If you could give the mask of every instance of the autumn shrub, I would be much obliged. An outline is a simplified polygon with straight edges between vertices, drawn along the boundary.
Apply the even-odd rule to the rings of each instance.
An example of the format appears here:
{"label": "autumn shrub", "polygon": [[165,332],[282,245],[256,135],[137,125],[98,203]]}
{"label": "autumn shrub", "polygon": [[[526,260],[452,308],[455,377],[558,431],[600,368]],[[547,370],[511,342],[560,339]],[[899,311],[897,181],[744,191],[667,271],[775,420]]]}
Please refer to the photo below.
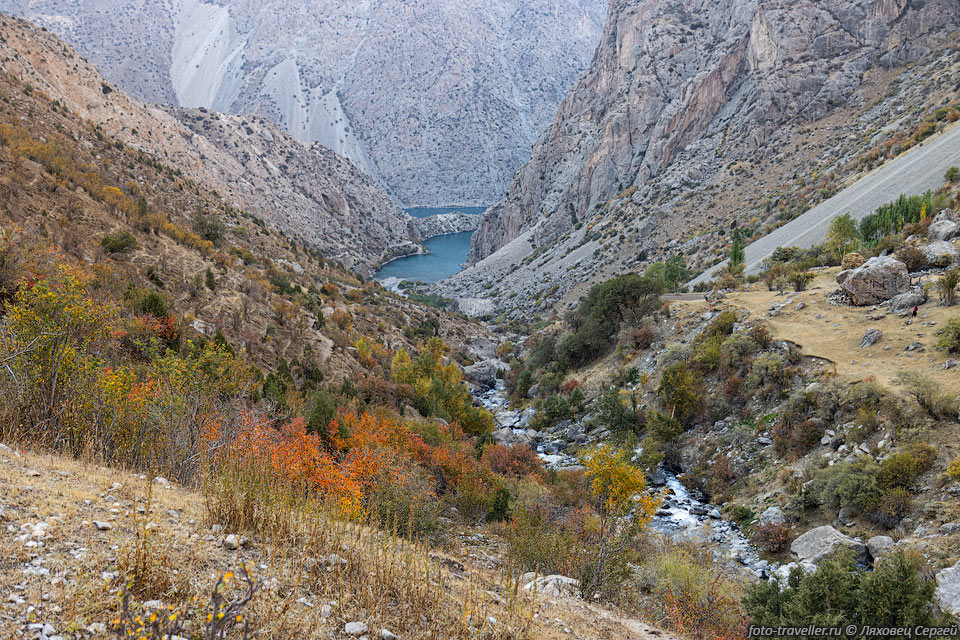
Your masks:
{"label": "autumn shrub", "polygon": [[744,388],[751,392],[763,391],[772,392],[782,390],[788,381],[789,371],[786,361],[779,353],[767,353],[759,356],[754,360],[750,370],[744,380]]}
{"label": "autumn shrub", "polygon": [[812,282],[815,277],[814,273],[803,271],[797,271],[790,276],[789,281],[793,286],[795,291],[801,292],[806,290],[810,282]]}
{"label": "autumn shrub", "polygon": [[685,637],[709,640],[729,640],[745,637],[747,621],[740,603],[740,591],[733,582],[724,577],[706,551],[675,546],[646,556],[638,571],[641,582],[649,593],[644,600],[643,609],[648,619],[657,621],[659,626]]}
{"label": "autumn shrub", "polygon": [[910,272],[918,271],[925,266],[927,261],[923,252],[917,247],[913,245],[905,245],[896,251],[895,255],[897,259],[904,263]]}
{"label": "autumn shrub", "polygon": [[773,442],[778,453],[783,454],[789,452],[798,456],[804,455],[817,445],[825,432],[824,424],[819,420],[797,420],[784,416],[773,432]]}
{"label": "autumn shrub", "polygon": [[936,419],[956,417],[960,411],[960,395],[951,390],[945,389],[933,379],[917,371],[900,371],[894,381],[903,387],[907,394],[915,400],[918,406],[922,409],[932,418]]}
{"label": "autumn shrub", "polygon": [[440,518],[442,503],[434,491],[432,479],[423,467],[401,453],[388,449],[380,449],[378,465],[369,482],[367,509],[370,519],[384,529],[396,531],[406,536],[416,538],[430,537],[436,535],[440,529]]}
{"label": "autumn shrub", "polygon": [[496,473],[504,476],[523,477],[530,475],[542,477],[545,475],[543,464],[530,447],[522,445],[505,446],[493,444],[485,447],[480,462]]}
{"label": "autumn shrub", "polygon": [[508,546],[508,557],[523,571],[533,571],[543,574],[553,574],[562,573],[568,569],[568,559],[576,550],[574,536],[565,528],[552,520],[547,509],[540,507],[535,507],[527,509],[515,510],[504,533]]}
{"label": "autumn shrub", "polygon": [[424,416],[438,416],[448,421],[454,421],[470,435],[481,435],[492,431],[494,423],[492,414],[485,409],[473,406],[473,400],[463,381],[463,373],[455,362],[444,362],[449,348],[440,338],[430,338],[414,360],[406,350],[398,350],[391,361],[391,378],[397,383],[409,385],[414,389],[415,396],[414,401],[415,408]]}
{"label": "autumn shrub", "polygon": [[645,324],[639,328],[632,330],[630,337],[630,341],[633,348],[637,350],[644,350],[648,348],[653,344],[657,337],[657,332],[650,324]]}
{"label": "autumn shrub", "polygon": [[876,561],[874,570],[870,571],[856,567],[852,553],[840,552],[820,564],[816,572],[807,573],[796,567],[785,582],[775,579],[748,586],[744,604],[753,625],[798,626],[821,623],[828,620],[829,624],[841,626],[849,624],[883,627],[933,626],[941,622],[932,605],[936,584],[925,576],[925,568],[920,557],[903,551],[898,551]]}
{"label": "autumn shrub", "polygon": [[851,252],[844,255],[841,265],[841,270],[846,270],[858,268],[864,264],[867,260],[860,254],[855,252]]}
{"label": "autumn shrub", "polygon": [[762,550],[771,554],[776,554],[782,552],[786,547],[789,540],[789,529],[782,525],[774,523],[758,524],[753,531],[753,536],[755,541]]}

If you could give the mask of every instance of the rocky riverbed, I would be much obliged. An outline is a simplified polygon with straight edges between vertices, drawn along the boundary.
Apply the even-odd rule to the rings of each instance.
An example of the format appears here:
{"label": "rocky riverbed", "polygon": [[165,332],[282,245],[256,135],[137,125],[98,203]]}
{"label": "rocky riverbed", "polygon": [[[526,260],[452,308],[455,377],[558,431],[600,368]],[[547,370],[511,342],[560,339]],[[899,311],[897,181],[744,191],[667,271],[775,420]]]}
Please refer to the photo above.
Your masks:
{"label": "rocky riverbed", "polygon": [[[663,487],[665,494],[664,502],[653,518],[651,524],[656,530],[673,539],[707,545],[717,561],[748,570],[761,579],[778,570],[779,566],[762,559],[754,546],[736,523],[723,518],[717,507],[700,501],[691,494],[672,471],[661,468],[649,478],[652,485]],[[606,434],[601,431],[588,434],[583,422],[564,421],[549,430],[537,431],[529,426],[537,410],[531,407],[519,412],[510,409],[508,395],[502,380],[494,378],[492,386],[476,389],[474,393],[479,403],[494,414],[497,428],[493,435],[494,441],[503,445],[525,445],[531,447],[549,469],[582,469],[577,457],[568,452],[568,446],[600,441]]]}

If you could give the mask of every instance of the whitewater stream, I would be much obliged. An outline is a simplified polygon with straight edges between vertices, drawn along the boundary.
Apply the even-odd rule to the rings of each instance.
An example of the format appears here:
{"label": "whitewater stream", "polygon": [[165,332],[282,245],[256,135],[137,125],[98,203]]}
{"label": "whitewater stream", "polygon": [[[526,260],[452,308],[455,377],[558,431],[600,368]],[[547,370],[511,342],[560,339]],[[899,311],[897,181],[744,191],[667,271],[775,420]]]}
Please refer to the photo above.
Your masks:
{"label": "whitewater stream", "polygon": [[[651,521],[653,527],[670,538],[709,546],[715,560],[748,569],[758,577],[765,578],[777,570],[778,566],[760,558],[756,549],[737,524],[722,517],[718,508],[694,498],[673,472],[662,468],[663,487],[666,491],[664,502]],[[479,403],[496,415],[499,429],[512,429],[516,435],[532,435],[528,425],[536,412],[532,408],[520,413],[509,411],[509,398],[501,379],[494,388],[476,392],[475,396]],[[565,452],[566,440],[546,432],[536,432],[536,442],[530,445],[547,466],[553,468],[579,468],[579,460]]]}

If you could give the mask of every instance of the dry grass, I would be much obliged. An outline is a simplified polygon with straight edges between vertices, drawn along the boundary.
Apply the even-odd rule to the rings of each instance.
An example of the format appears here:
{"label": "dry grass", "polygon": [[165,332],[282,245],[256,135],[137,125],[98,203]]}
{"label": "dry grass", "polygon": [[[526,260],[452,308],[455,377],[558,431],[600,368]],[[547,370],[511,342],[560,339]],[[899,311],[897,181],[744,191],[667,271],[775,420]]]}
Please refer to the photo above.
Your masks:
{"label": "dry grass", "polygon": [[[943,384],[957,386],[959,371],[942,369],[948,355],[935,349],[937,331],[949,318],[960,315],[960,307],[939,307],[935,294],[919,309],[918,318],[901,318],[880,306],[876,308],[832,305],[824,297],[838,287],[835,280],[839,267],[815,270],[816,278],[805,292],[779,295],[761,283],[750,286],[748,290],[731,293],[725,303],[747,310],[755,317],[765,317],[771,305],[792,299],[793,303],[783,308],[779,316],[765,318],[775,339],[787,339],[800,345],[804,355],[824,358],[836,364],[836,373],[845,379],[857,380],[872,376],[882,385],[895,389],[892,383],[899,371],[916,370]],[[705,312],[707,304],[701,301],[677,301],[670,303],[682,317],[691,311]],[[860,343],[866,328],[874,327],[883,331],[883,337],[871,347],[860,349]],[[905,352],[906,347],[916,340],[924,346],[925,352]],[[807,306],[798,312],[795,305],[803,301]],[[869,319],[881,313],[885,314],[881,320]]]}
{"label": "dry grass", "polygon": [[[462,638],[478,636],[500,638],[606,638],[663,635],[640,622],[574,598],[538,598],[520,588],[510,567],[494,566],[474,531],[462,531],[445,551],[381,531],[338,520],[324,507],[281,509],[288,521],[284,528],[249,527],[250,543],[233,551],[222,545],[223,535],[244,530],[211,531],[212,503],[200,493],[177,485],[151,484],[146,478],[51,455],[3,450],[0,454],[0,505],[6,532],[0,539],[0,637],[10,637],[23,632],[29,622],[51,622],[61,635],[77,638],[105,636],[104,624],[120,615],[122,589],[129,584],[130,608],[136,613],[144,600],[154,600],[187,612],[195,634],[202,628],[212,590],[219,577],[249,561],[260,586],[245,611],[252,629],[269,638],[344,637],[344,623],[363,620],[369,627],[369,637],[378,637],[384,627],[402,638]],[[227,583],[224,597],[237,597],[246,585]],[[110,530],[98,530],[93,521],[110,523]],[[239,626],[230,637],[242,636]]]}

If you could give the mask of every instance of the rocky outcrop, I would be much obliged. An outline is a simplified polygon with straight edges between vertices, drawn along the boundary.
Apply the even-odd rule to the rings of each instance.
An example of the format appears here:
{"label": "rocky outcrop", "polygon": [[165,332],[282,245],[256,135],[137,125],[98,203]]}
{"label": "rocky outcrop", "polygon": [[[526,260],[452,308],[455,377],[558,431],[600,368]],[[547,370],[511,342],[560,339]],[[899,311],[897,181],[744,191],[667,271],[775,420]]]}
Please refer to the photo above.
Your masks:
{"label": "rocky outcrop", "polygon": [[848,548],[853,552],[856,562],[861,565],[865,565],[869,562],[870,558],[867,546],[861,542],[843,534],[831,526],[825,525],[810,530],[795,539],[791,544],[790,548],[791,554],[802,563],[817,565],[836,551],[842,548]]}
{"label": "rocky outcrop", "polygon": [[910,285],[910,278],[906,266],[901,262],[889,256],[878,256],[872,258],[856,269],[842,271],[837,277],[837,281],[843,291],[847,294],[854,305],[860,306],[876,304],[889,300],[909,289]]}
{"label": "rocky outcrop", "polygon": [[922,250],[924,257],[928,266],[940,268],[947,267],[956,262],[960,259],[960,251],[952,244],[945,240],[938,240],[925,245]]}
{"label": "rocky outcrop", "polygon": [[[517,318],[574,305],[590,285],[682,252],[694,269],[710,266],[728,250],[730,223],[753,223],[762,234],[778,224],[787,208],[802,202],[813,205],[820,196],[800,186],[796,176],[836,169],[839,185],[859,172],[850,159],[869,148],[870,132],[905,130],[902,112],[928,95],[953,92],[952,83],[928,82],[922,72],[909,71],[906,63],[916,61],[933,76],[960,67],[960,54],[948,53],[949,35],[960,23],[960,0],[857,2],[853,0],[799,1],[724,0],[717,2],[682,2],[678,0],[614,0],[594,62],[560,106],[551,128],[538,139],[529,162],[516,176],[507,195],[487,212],[473,240],[466,272],[439,285],[447,297],[487,295],[509,316],[517,308]],[[923,104],[926,111],[939,102],[937,98]],[[874,95],[890,95],[876,103]]]}
{"label": "rocky outcrop", "polygon": [[867,548],[872,558],[879,558],[892,552],[896,546],[895,541],[889,536],[882,535],[878,536],[875,536],[867,540]]}
{"label": "rocky outcrop", "polygon": [[163,165],[177,168],[184,176],[220,194],[226,206],[241,209],[284,231],[288,236],[311,245],[351,269],[369,274],[376,262],[421,238],[409,215],[400,209],[378,185],[349,161],[317,143],[303,144],[262,118],[225,115],[203,109],[169,109],[143,103],[109,84],[98,72],[54,36],[24,21],[5,17],[0,44],[0,57],[4,58],[4,71],[57,99],[73,112],[91,121],[105,133],[121,141],[133,151],[145,151]]}
{"label": "rocky outcrop", "polygon": [[936,581],[937,585],[935,593],[937,603],[942,610],[954,615],[960,615],[960,561],[951,567],[939,571],[936,575]]}
{"label": "rocky outcrop", "polygon": [[407,205],[489,204],[502,196],[516,170],[529,158],[530,146],[549,123],[560,101],[589,63],[600,35],[607,0],[458,0],[389,0],[378,2],[342,2],[335,0],[272,0],[268,3],[238,0],[111,3],[2,0],[0,7],[43,25],[72,43],[120,86],[149,101],[237,114],[257,114],[281,126],[300,141],[317,142],[352,160]]}
{"label": "rocky outcrop", "polygon": [[952,239],[960,234],[960,219],[955,212],[945,209],[936,216],[928,227],[928,238],[932,241],[943,241]]}
{"label": "rocky outcrop", "polygon": [[865,544],[855,539],[841,533],[829,525],[825,525],[808,531],[799,537],[790,544],[790,553],[802,563],[818,565],[834,552],[844,548],[850,549],[853,553],[854,560],[860,565],[866,565],[870,560],[870,554]]}
{"label": "rocky outcrop", "polygon": [[540,594],[553,596],[576,595],[579,590],[579,583],[576,579],[560,575],[550,575],[548,576],[538,577],[524,584],[523,589],[530,591],[535,591]]}
{"label": "rocky outcrop", "polygon": [[424,239],[434,236],[477,230],[481,216],[457,211],[448,213],[434,215],[422,218],[413,218],[413,222]]}

